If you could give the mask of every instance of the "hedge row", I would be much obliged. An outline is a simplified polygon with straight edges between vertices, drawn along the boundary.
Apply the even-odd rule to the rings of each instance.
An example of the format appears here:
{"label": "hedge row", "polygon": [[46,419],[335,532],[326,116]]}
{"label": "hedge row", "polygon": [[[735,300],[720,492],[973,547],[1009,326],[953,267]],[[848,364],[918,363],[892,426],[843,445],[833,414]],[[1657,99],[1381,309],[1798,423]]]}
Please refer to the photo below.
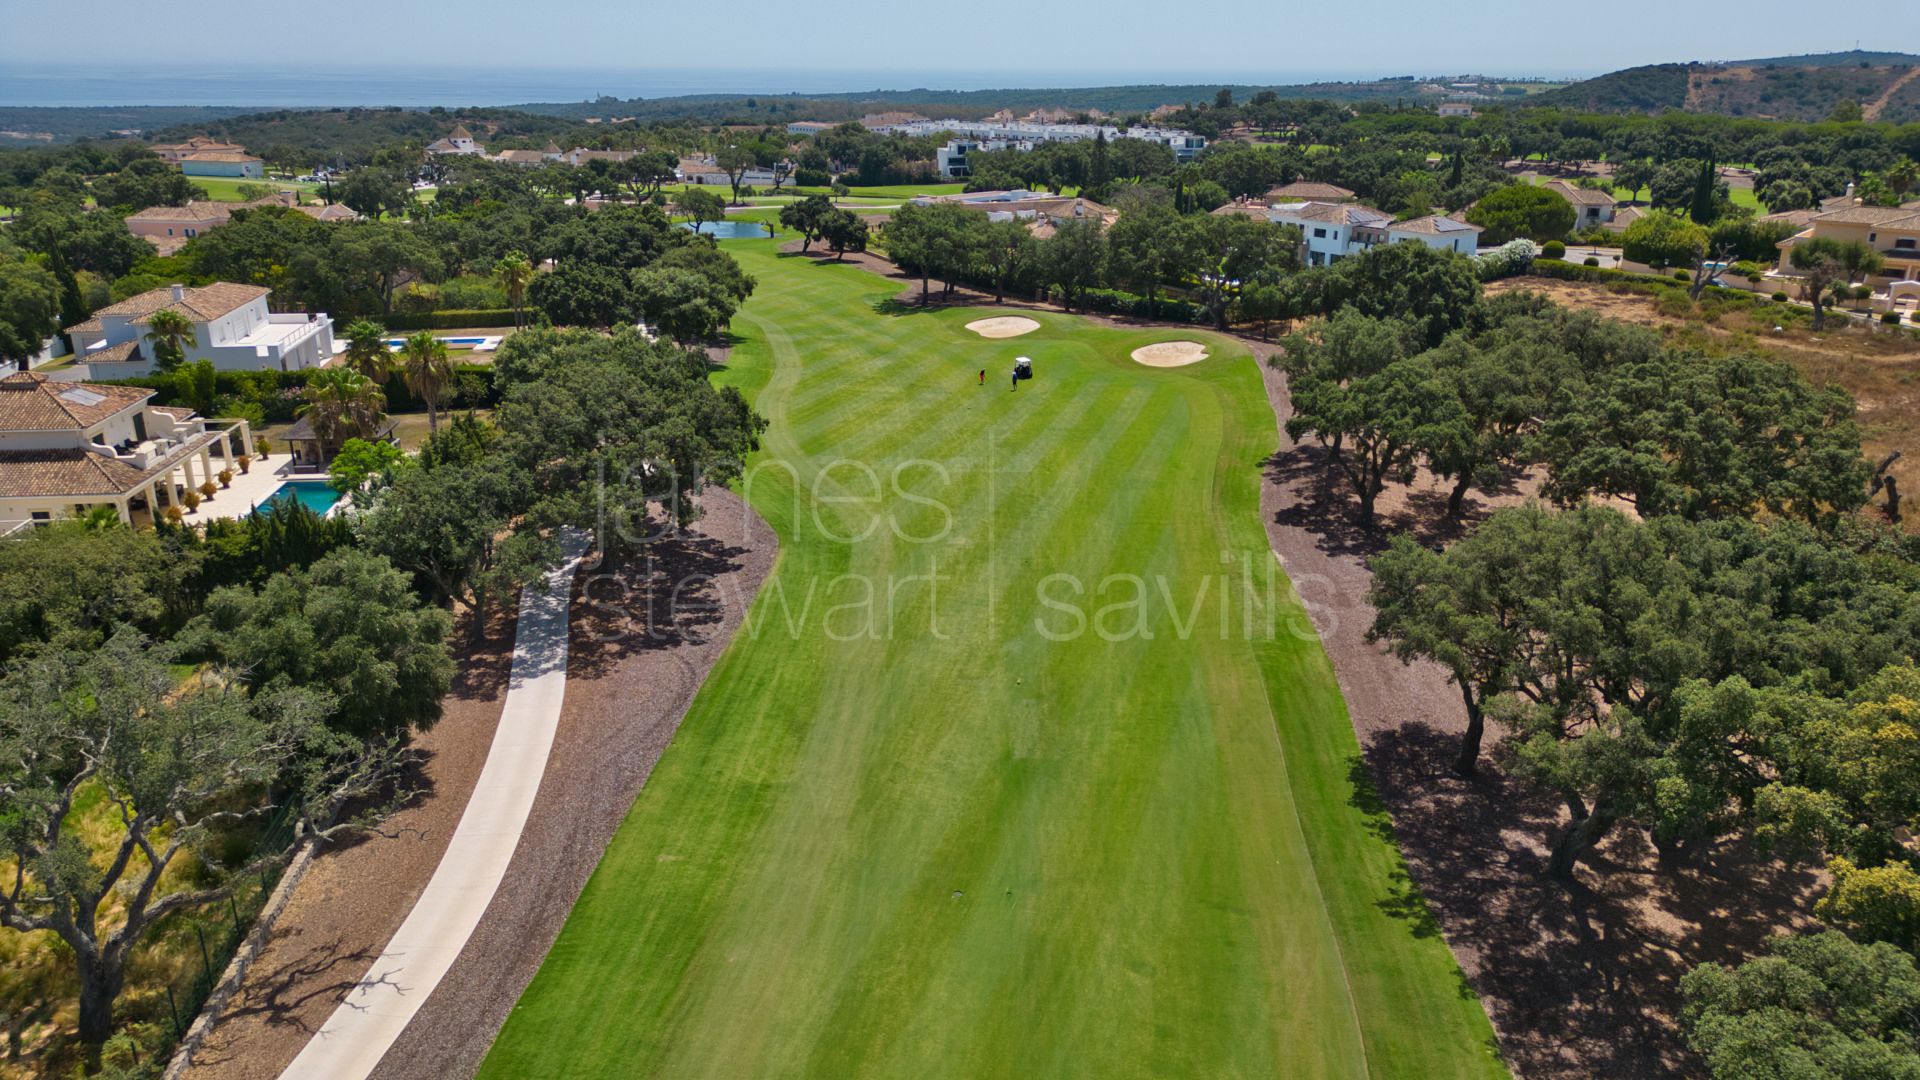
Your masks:
{"label": "hedge row", "polygon": [[[221,371],[215,375],[214,392],[217,413],[221,405],[256,405],[266,423],[292,422],[303,400],[300,391],[306,385],[309,371],[258,371]],[[442,407],[490,407],[498,403],[491,364],[454,364],[454,384]],[[194,405],[194,395],[188,373],[184,369],[170,374],[155,373],[106,383],[155,389],[153,405]],[[390,378],[384,386],[388,413],[425,411],[425,402],[412,393],[402,378]]]}
{"label": "hedge row", "polygon": [[1549,259],[1535,260],[1531,270],[1532,275],[1563,280],[1609,284],[1619,282],[1668,286],[1674,283],[1664,276],[1627,271],[1611,268],[1584,265]]}
{"label": "hedge row", "polygon": [[[444,310],[422,313],[400,313],[369,317],[391,331],[407,331],[428,329],[481,328],[511,327],[515,325],[514,312],[510,309],[475,309],[471,310]],[[336,324],[336,334],[344,332],[344,326]]]}
{"label": "hedge row", "polygon": [[[1107,289],[1089,289],[1082,293],[1076,305],[1077,310],[1115,314],[1162,321],[1190,323],[1204,323],[1209,320],[1204,307],[1184,300],[1162,297],[1150,301],[1146,298],[1129,292]],[[1052,294],[1053,302],[1060,302],[1057,288]]]}
{"label": "hedge row", "polygon": [[[1534,262],[1530,274],[1564,280],[1629,286],[1638,291],[1666,296],[1684,297],[1689,287],[1682,277],[1691,277],[1677,271],[1674,277],[1546,260]],[[1700,300],[1736,304],[1764,304],[1769,297],[1743,289],[1720,285],[1709,285],[1702,294]]]}

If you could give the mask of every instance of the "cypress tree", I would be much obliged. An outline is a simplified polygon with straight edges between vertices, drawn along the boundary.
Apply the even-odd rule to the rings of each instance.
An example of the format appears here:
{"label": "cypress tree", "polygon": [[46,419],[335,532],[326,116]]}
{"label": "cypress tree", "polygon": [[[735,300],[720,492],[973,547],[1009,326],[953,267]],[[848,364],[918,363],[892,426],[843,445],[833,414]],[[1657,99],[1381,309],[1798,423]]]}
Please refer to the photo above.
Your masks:
{"label": "cypress tree", "polygon": [[1715,192],[1716,167],[1714,162],[1710,159],[1703,162],[1701,172],[1697,180],[1690,208],[1690,215],[1695,222],[1701,225],[1710,225],[1714,218],[1716,209]]}

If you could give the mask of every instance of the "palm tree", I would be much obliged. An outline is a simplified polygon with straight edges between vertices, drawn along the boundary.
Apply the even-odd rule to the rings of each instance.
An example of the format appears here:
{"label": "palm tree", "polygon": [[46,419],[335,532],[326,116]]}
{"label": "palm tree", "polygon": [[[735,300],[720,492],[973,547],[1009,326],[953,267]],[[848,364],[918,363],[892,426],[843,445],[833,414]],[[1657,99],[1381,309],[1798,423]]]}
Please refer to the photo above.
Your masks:
{"label": "palm tree", "polygon": [[145,338],[150,344],[156,369],[162,372],[170,372],[179,366],[185,358],[185,347],[192,337],[192,323],[185,315],[171,309],[162,309],[149,317]]}
{"label": "palm tree", "polygon": [[404,358],[404,377],[408,388],[426,402],[429,412],[430,432],[437,431],[437,416],[440,394],[454,377],[446,346],[429,331],[419,331],[408,337],[403,348]]}
{"label": "palm tree", "polygon": [[346,367],[378,384],[384,384],[390,376],[392,363],[385,328],[377,322],[367,319],[359,319],[347,326],[345,332],[348,344],[345,354]]}
{"label": "palm tree", "polygon": [[514,311],[516,328],[521,327],[523,305],[527,289],[533,277],[534,269],[527,256],[518,250],[507,252],[495,265],[495,275],[506,293]]}
{"label": "palm tree", "polygon": [[383,391],[369,379],[355,371],[342,367],[317,369],[311,374],[302,393],[305,400],[296,413],[307,419],[330,454],[349,438],[372,436],[385,418],[385,396]]}

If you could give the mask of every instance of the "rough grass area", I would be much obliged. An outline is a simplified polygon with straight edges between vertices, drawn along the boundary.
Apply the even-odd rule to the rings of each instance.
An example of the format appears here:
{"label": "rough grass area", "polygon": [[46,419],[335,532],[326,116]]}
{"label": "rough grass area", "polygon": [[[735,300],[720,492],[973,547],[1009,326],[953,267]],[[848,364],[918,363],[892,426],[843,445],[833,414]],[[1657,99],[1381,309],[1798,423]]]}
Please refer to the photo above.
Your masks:
{"label": "rough grass area", "polygon": [[[759,281],[721,378],[744,389],[772,423],[742,489],[781,537],[780,559],[735,642],[709,678],[482,1069],[482,1076],[1155,1076],[1480,1077],[1504,1075],[1487,1018],[1406,879],[1324,651],[1269,549],[1258,510],[1260,467],[1279,439],[1254,360],[1240,344],[1209,335],[1210,360],[1163,371],[1133,363],[1132,349],[1196,332],[1126,330],[1054,313],[1018,342],[988,342],[963,329],[982,309],[917,310],[897,303],[898,284],[855,267],[775,255],[776,240],[728,243]],[[1037,379],[1008,388],[1014,354],[1032,356]]]}
{"label": "rough grass area", "polygon": [[1809,309],[1763,301],[1748,304],[1688,303],[1682,295],[1660,298],[1617,286],[1524,277],[1491,283],[1490,293],[1522,289],[1544,293],[1562,304],[1657,328],[1676,343],[1711,353],[1752,352],[1790,362],[1818,385],[1839,385],[1855,396],[1865,455],[1875,463],[1898,450],[1905,456],[1890,469],[1906,499],[1903,525],[1910,531],[1920,531],[1920,516],[1909,493],[1920,489],[1920,332],[1853,320],[1830,310],[1827,330],[1817,334],[1811,330]]}
{"label": "rough grass area", "polygon": [[[246,881],[232,901],[176,913],[158,922],[130,953],[126,986],[114,1009],[120,1038],[108,1049],[108,1064],[163,1060],[226,964],[239,937],[250,924],[272,882],[267,878]],[[5,1013],[9,1035],[18,1025],[19,1053],[0,1058],[0,1080],[74,1075],[87,1053],[76,1037],[79,987],[71,950],[50,931],[0,935],[0,1011]],[[85,842],[95,868],[107,866],[121,839],[117,808],[103,787],[90,782],[80,788],[67,822],[72,835]],[[162,887],[166,891],[216,883],[216,875],[189,853],[167,868]],[[126,898],[115,893],[104,900],[99,911],[102,928],[116,928],[125,918]],[[251,829],[223,839],[216,851],[222,857],[239,862],[248,855]],[[136,852],[123,881],[139,881],[149,864]],[[171,666],[183,682],[196,670],[190,665]],[[13,865],[0,861],[0,872],[12,877]]]}

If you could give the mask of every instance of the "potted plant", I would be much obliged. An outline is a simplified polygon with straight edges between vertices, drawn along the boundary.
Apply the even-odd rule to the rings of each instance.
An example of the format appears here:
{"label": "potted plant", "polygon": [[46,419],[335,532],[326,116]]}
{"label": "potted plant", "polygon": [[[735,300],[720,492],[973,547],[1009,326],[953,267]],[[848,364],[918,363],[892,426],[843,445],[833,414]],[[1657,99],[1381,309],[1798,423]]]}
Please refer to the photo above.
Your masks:
{"label": "potted plant", "polygon": [[261,437],[255,440],[256,446],[256,456],[263,461],[269,458],[270,442],[266,437]]}
{"label": "potted plant", "polygon": [[184,515],[179,505],[170,505],[163,510],[162,517],[168,524],[175,526],[181,525]]}
{"label": "potted plant", "polygon": [[221,488],[229,488],[235,475],[232,469],[223,469],[216,475]]}
{"label": "potted plant", "polygon": [[200,485],[198,490],[205,499],[211,500],[215,494],[219,489],[219,485],[212,480],[206,480]]}
{"label": "potted plant", "polygon": [[240,471],[243,475],[248,473],[252,459],[251,455],[242,454],[235,459]]}
{"label": "potted plant", "polygon": [[196,511],[202,500],[200,493],[192,489],[188,489],[180,496],[180,505],[184,506],[187,512],[191,513]]}

